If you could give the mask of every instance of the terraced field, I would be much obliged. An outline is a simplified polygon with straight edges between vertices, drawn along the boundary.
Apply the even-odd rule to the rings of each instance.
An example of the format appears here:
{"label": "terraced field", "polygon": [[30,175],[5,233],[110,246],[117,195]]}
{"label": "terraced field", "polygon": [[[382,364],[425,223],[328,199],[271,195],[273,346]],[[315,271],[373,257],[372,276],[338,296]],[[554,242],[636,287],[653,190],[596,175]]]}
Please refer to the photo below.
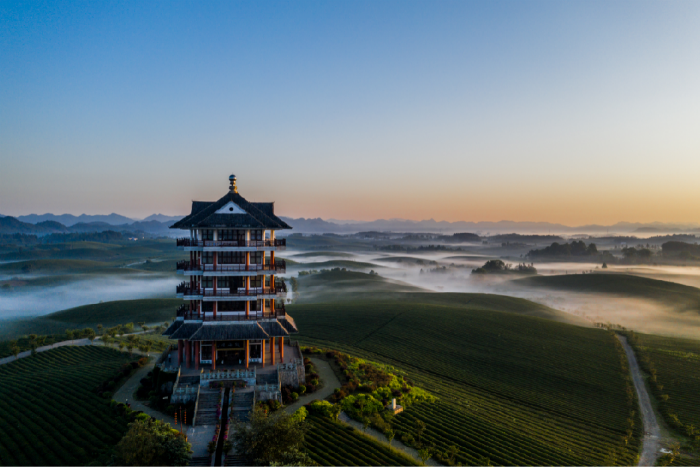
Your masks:
{"label": "terraced field", "polygon": [[[627,397],[627,374],[623,369],[613,336],[605,331],[575,326],[502,311],[505,305],[495,298],[489,311],[489,296],[483,294],[475,306],[460,307],[418,303],[422,294],[415,294],[414,301],[369,301],[300,305],[289,307],[301,331],[299,341],[315,346],[334,348],[348,353],[391,364],[406,371],[417,384],[440,397],[437,403],[415,405],[396,417],[394,423],[398,440],[402,434],[414,435],[415,420],[422,420],[428,427],[423,437],[445,453],[453,444],[460,449],[456,462],[472,465],[489,462],[505,465],[602,465],[634,463],[640,443],[640,422],[638,414],[631,415],[630,410],[636,407]],[[622,439],[628,427],[627,418],[634,419],[633,435],[626,445]],[[507,304],[515,310],[518,306],[516,301]]]}
{"label": "terraced field", "polygon": [[0,461],[1,465],[80,465],[93,461],[108,448],[118,442],[126,430],[126,423],[111,412],[108,401],[91,391],[101,383],[115,375],[122,365],[131,360],[126,354],[101,347],[64,347],[0,366]]}
{"label": "terraced field", "polygon": [[332,421],[326,418],[310,414],[306,419],[311,427],[305,438],[305,445],[311,458],[320,465],[328,466],[339,465],[419,465],[410,458],[367,436],[362,435],[352,428],[337,422]]}

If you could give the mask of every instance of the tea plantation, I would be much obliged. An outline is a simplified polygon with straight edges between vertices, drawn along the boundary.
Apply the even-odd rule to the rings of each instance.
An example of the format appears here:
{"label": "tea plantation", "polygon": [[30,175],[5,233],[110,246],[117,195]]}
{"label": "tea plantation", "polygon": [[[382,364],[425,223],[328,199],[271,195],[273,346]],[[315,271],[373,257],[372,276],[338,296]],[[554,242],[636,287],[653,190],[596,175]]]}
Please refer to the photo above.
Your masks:
{"label": "tea plantation", "polygon": [[443,453],[453,446],[459,447],[456,463],[474,465],[606,465],[635,463],[640,444],[641,426],[635,397],[622,362],[627,360],[617,347],[615,337],[606,331],[576,326],[514,313],[490,310],[488,297],[483,296],[473,308],[420,303],[417,293],[414,301],[365,301],[318,304],[301,304],[288,307],[301,329],[299,341],[311,345],[335,349],[395,366],[405,371],[417,385],[430,391],[440,399],[436,403],[417,403],[394,418],[393,425],[399,439],[413,437],[417,419],[428,425],[421,438]]}
{"label": "tea plantation", "polygon": [[320,465],[417,465],[412,458],[398,452],[368,436],[364,436],[352,428],[324,417],[311,414],[306,419],[311,427],[305,438],[305,444],[311,458]]}
{"label": "tea plantation", "polygon": [[45,352],[0,366],[0,458],[1,465],[81,465],[93,461],[106,449],[117,443],[127,429],[126,422],[112,413],[108,400],[101,397],[93,391],[101,383],[113,377],[124,364],[132,360],[127,354],[102,347],[85,346],[81,347],[65,347]]}
{"label": "tea plantation", "polygon": [[631,341],[636,351],[640,356],[639,360],[642,367],[646,372],[650,373],[650,388],[659,401],[659,409],[669,425],[693,439],[697,438],[700,446],[700,341],[687,339],[681,339],[634,333]]}

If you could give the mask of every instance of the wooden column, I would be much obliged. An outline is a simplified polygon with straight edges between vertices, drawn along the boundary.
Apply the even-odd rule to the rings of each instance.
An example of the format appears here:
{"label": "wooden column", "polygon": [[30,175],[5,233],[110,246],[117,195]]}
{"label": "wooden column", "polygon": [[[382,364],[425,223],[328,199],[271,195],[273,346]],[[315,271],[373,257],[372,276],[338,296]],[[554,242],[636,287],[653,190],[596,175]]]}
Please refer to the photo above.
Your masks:
{"label": "wooden column", "polygon": [[212,341],[212,370],[215,370],[216,368],[216,341]]}
{"label": "wooden column", "polygon": [[275,257],[275,253],[276,252],[272,251],[270,253],[270,261],[272,266],[274,267]]}
{"label": "wooden column", "polygon": [[284,337],[280,337],[279,342],[280,362],[283,363],[284,361]]}
{"label": "wooden column", "polygon": [[250,267],[250,252],[246,252],[246,271],[248,271]]}
{"label": "wooden column", "polygon": [[199,370],[200,358],[200,343],[201,342],[197,341],[194,344],[194,366],[195,370]]}
{"label": "wooden column", "polygon": [[275,361],[275,337],[271,337],[270,342],[270,351],[271,363],[273,366],[276,362]]}
{"label": "wooden column", "polygon": [[247,339],[245,342],[245,368],[248,369],[249,367],[249,342]]}
{"label": "wooden column", "polygon": [[265,365],[265,346],[264,339],[261,344],[261,356],[262,366],[264,369]]}
{"label": "wooden column", "polygon": [[178,352],[177,361],[178,367],[182,365],[183,357],[183,349],[184,345],[183,340],[178,340]]}
{"label": "wooden column", "polygon": [[246,301],[245,304],[245,314],[246,318],[248,318],[250,314],[250,301]]}
{"label": "wooden column", "polygon": [[186,368],[190,368],[191,366],[191,358],[192,354],[191,350],[191,343],[188,339],[185,344],[185,353],[186,351],[185,360],[185,364]]}

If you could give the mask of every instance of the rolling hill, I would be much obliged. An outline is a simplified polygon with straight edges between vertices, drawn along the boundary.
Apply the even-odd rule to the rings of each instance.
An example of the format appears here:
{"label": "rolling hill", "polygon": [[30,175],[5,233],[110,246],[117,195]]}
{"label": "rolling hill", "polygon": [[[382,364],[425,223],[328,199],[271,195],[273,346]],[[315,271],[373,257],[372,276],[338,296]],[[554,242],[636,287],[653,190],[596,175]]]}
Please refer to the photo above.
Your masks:
{"label": "rolling hill", "polygon": [[671,282],[624,274],[604,273],[596,274],[576,274],[549,276],[538,276],[523,278],[513,282],[517,284],[530,287],[540,287],[586,293],[598,293],[650,300],[670,307],[676,311],[692,311],[700,314],[700,289]]}

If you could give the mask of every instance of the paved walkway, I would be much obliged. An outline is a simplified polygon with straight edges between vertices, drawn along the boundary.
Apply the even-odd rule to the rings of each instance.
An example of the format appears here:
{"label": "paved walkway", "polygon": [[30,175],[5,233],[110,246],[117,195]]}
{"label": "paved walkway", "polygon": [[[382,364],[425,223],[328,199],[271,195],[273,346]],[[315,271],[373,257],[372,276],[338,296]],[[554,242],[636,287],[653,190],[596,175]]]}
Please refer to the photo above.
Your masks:
{"label": "paved walkway", "polygon": [[322,400],[333,394],[334,390],[341,387],[341,384],[328,362],[317,358],[310,358],[310,359],[317,369],[320,379],[323,384],[323,387],[313,393],[307,394],[301,397],[295,402],[289,405],[285,408],[285,412],[292,413],[302,406],[315,400]]}

